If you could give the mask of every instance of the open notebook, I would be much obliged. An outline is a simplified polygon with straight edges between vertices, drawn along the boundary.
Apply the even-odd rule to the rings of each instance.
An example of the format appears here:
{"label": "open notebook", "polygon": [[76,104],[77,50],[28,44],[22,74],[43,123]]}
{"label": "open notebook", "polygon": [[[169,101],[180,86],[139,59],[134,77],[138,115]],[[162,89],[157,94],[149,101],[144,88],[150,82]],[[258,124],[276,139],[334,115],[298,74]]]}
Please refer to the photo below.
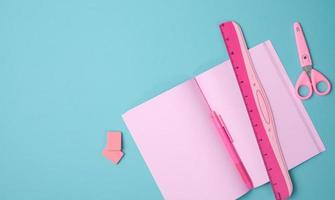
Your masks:
{"label": "open notebook", "polygon": [[[222,116],[223,120],[231,135],[234,145],[250,176],[255,187],[268,182],[267,174],[258,147],[231,64],[227,61],[195,77],[132,109],[122,116],[165,199],[221,199],[236,199],[248,191],[229,156],[211,117],[211,110],[215,111]],[[294,90],[282,65],[269,40],[251,49],[250,53],[257,72],[266,92],[272,108],[280,142],[286,162],[290,169],[325,150],[324,146],[302,104],[294,95]]]}

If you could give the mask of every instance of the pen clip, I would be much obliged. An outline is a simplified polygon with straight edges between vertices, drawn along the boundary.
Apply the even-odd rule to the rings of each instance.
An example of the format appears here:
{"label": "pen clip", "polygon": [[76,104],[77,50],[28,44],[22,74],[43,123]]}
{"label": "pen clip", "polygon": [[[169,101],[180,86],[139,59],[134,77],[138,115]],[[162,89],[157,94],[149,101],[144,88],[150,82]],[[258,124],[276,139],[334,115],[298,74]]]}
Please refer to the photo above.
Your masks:
{"label": "pen clip", "polygon": [[228,131],[226,126],[220,114],[219,113],[218,117],[221,124],[229,138],[230,142],[234,143],[233,142],[233,139],[230,134],[229,131]]}
{"label": "pen clip", "polygon": [[215,123],[218,123],[220,127],[224,130],[225,133],[228,137],[230,142],[233,143],[233,139],[230,134],[220,114],[218,114],[214,111],[212,111],[212,113],[215,119],[214,118]]}

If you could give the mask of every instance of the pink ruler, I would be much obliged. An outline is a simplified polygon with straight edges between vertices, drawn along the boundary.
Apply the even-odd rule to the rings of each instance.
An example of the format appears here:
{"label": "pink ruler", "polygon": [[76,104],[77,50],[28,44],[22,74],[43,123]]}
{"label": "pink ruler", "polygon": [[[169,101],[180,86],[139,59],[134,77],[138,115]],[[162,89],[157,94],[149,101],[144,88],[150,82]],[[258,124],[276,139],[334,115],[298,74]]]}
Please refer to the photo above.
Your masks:
{"label": "pink ruler", "polygon": [[262,155],[263,159],[272,187],[276,199],[279,200],[287,199],[291,195],[293,188],[286,164],[283,156],[281,150],[272,113],[268,99],[255,70],[245,42],[243,34],[238,24],[232,21],[228,21],[220,25],[221,32],[232,64],[247,111],[257,140],[258,145]]}

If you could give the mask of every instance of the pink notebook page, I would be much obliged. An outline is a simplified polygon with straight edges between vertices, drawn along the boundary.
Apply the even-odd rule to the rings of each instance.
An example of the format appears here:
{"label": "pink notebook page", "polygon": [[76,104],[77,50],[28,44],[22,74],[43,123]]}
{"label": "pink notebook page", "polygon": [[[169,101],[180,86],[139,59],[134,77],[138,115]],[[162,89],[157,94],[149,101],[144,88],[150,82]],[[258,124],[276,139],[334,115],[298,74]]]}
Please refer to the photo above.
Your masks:
{"label": "pink notebook page", "polygon": [[[262,159],[260,155],[236,81],[234,74],[229,62],[225,62],[178,86],[134,108],[123,115],[124,120],[165,199],[235,199],[247,192],[246,188],[230,159],[220,138],[211,120],[210,109],[215,110],[221,114],[234,140],[234,144],[242,159],[255,185],[258,186],[268,181]],[[251,49],[251,55],[258,73],[268,95],[274,113],[280,141],[289,167],[291,168],[299,164],[324,150],[324,147],[300,101],[293,96],[293,88],[270,42],[265,42]],[[294,148],[299,140],[299,149]],[[207,104],[207,100],[211,108]]]}
{"label": "pink notebook page", "polygon": [[190,199],[194,200],[201,199],[234,199],[248,191],[241,179],[223,145],[220,137],[211,119],[210,110],[196,81],[193,79],[179,85],[172,89],[127,112],[123,117],[145,161],[161,191],[165,199]]}
{"label": "pink notebook page", "polygon": [[[325,148],[316,131],[300,100],[295,96],[293,87],[270,41],[268,41],[257,46],[250,50],[251,56],[258,75],[266,92],[271,105],[282,150],[289,169],[293,168],[306,160],[325,150]],[[227,61],[197,76],[196,79],[208,102],[211,108],[221,115],[234,141],[234,144],[249,173],[253,182],[256,187],[268,182],[268,178],[251,124],[232,68],[231,63]]]}

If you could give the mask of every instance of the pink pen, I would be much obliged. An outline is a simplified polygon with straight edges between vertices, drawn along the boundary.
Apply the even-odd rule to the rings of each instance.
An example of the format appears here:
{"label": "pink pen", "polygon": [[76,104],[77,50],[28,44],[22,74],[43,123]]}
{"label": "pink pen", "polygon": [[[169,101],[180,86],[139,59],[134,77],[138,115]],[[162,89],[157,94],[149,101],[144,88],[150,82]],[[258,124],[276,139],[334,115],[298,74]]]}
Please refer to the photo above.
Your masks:
{"label": "pink pen", "polygon": [[248,173],[241,160],[236,150],[233,145],[233,141],[227,129],[226,128],[224,123],[220,115],[219,115],[214,111],[212,111],[212,117],[215,124],[222,138],[228,152],[242,178],[248,189],[252,189],[253,188],[253,184]]}

